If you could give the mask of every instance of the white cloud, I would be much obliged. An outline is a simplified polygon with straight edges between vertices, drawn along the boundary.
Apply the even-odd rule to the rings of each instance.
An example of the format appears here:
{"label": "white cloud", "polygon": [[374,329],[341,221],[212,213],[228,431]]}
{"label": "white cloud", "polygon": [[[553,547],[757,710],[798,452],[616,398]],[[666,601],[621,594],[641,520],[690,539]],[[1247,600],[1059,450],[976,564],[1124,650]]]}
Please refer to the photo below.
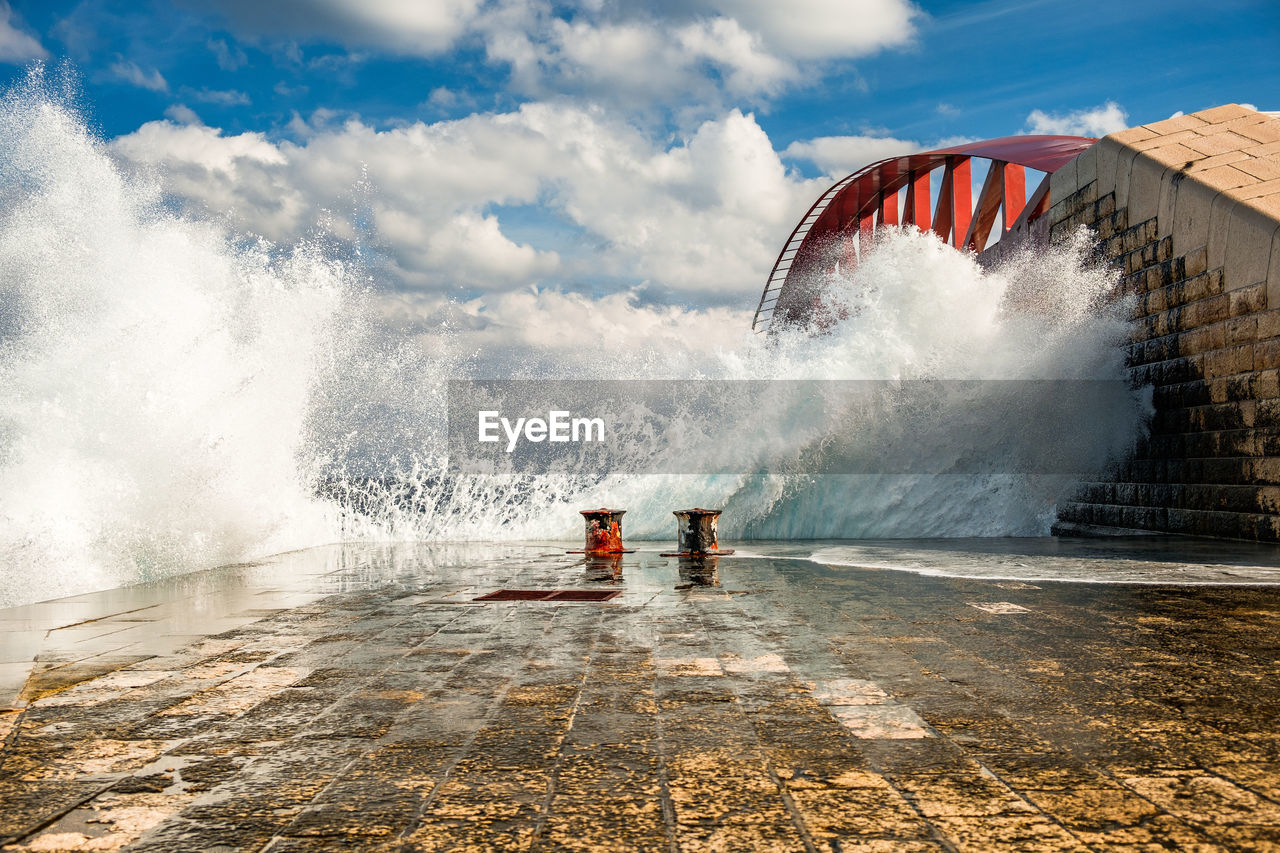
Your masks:
{"label": "white cloud", "polygon": [[701,0],[684,4],[633,5],[579,2],[576,15],[566,19],[550,14],[549,7],[507,1],[488,6],[477,19],[476,29],[483,34],[490,60],[510,65],[513,85],[526,92],[543,95],[551,91],[580,92],[634,104],[683,95],[695,101],[713,102],[717,89],[736,98],[770,97],[809,75],[822,75],[821,61],[859,56],[911,40],[917,10],[906,0],[801,0],[783,5],[770,0]]}
{"label": "white cloud", "polygon": [[798,59],[823,59],[860,56],[908,42],[914,34],[914,19],[920,14],[914,5],[904,0],[790,0],[786,3],[775,0],[703,0],[718,13],[736,18],[746,28],[756,32],[782,56]]}
{"label": "white cloud", "polygon": [[440,86],[435,88],[430,92],[426,102],[428,105],[441,109],[447,109],[456,105],[459,99],[457,93],[444,86]]}
{"label": "white cloud", "polygon": [[235,71],[248,63],[248,59],[243,49],[228,44],[226,40],[220,39],[210,39],[206,42],[208,47],[214,54],[219,68],[226,71]]}
{"label": "white cloud", "polygon": [[[591,94],[613,93],[646,98],[656,93],[679,90],[687,84],[681,68],[684,63],[676,46],[657,28],[641,23],[595,26],[586,22],[568,23],[555,18],[545,41],[527,44],[536,65],[523,60],[522,74],[526,88],[540,90],[549,88],[584,91]],[[521,65],[521,58],[515,58],[512,65]],[[635,72],[640,68],[646,69],[642,75]]]}
{"label": "white cloud", "polygon": [[676,41],[693,61],[707,60],[725,72],[724,81],[730,94],[747,96],[758,93],[775,94],[784,83],[794,80],[798,75],[798,70],[790,62],[770,54],[764,50],[759,36],[746,30],[735,20],[726,17],[684,26],[675,32]]}
{"label": "white cloud", "polygon": [[328,0],[211,0],[238,32],[254,37],[266,35],[337,43],[348,49],[420,56],[434,56],[467,40],[484,45],[489,61],[509,67],[513,87],[524,93],[542,97],[552,92],[580,93],[642,108],[677,95],[719,111],[717,92],[748,99],[769,97],[810,75],[821,75],[823,62],[857,57],[910,42],[919,12],[909,0],[794,0],[785,4],[770,0],[695,0],[636,5],[612,0],[582,0],[554,5],[546,0]]}
{"label": "white cloud", "polygon": [[22,23],[20,17],[14,14],[8,2],[0,1],[0,62],[13,63],[22,63],[47,57],[48,53],[37,38],[20,29]]}
{"label": "white cloud", "polygon": [[827,175],[834,177],[842,177],[879,160],[923,150],[923,146],[918,142],[890,137],[856,135],[854,136],[822,137],[791,143],[783,153],[788,157],[807,160],[814,163]]}
{"label": "white cloud", "polygon": [[203,123],[198,114],[184,104],[174,104],[165,109],[164,116],[179,124],[188,125],[201,125]]}
{"label": "white cloud", "polygon": [[[230,213],[242,227],[278,241],[292,241],[321,225],[340,237],[353,240],[364,222],[401,286],[446,292],[459,286],[502,291],[531,282],[561,282],[612,276],[718,300],[756,293],[787,230],[822,187],[789,175],[754,117],[733,110],[703,124],[686,141],[661,145],[635,127],[597,109],[543,103],[525,105],[516,111],[378,131],[353,119],[340,126],[313,126],[302,142],[273,143],[258,134],[223,135],[215,129],[154,121],[111,144],[122,160],[158,169],[171,193],[198,208]],[[506,230],[505,206],[540,205],[538,238],[513,239]]]}
{"label": "white cloud", "polygon": [[301,85],[291,87],[283,81],[279,81],[275,85],[272,90],[277,94],[283,97],[292,98],[301,97],[307,94],[309,87]]}
{"label": "white cloud", "polygon": [[205,103],[210,103],[225,107],[249,105],[252,101],[246,93],[236,90],[212,90],[206,87],[198,90],[183,88],[183,94],[195,101]]}
{"label": "white cloud", "polygon": [[169,88],[168,83],[158,70],[153,69],[150,73],[145,72],[134,62],[121,59],[111,65],[110,70],[116,77],[138,87],[158,92],[167,92]]}
{"label": "white cloud", "polygon": [[379,301],[387,324],[415,333],[425,352],[448,355],[449,347],[457,345],[441,329],[456,332],[466,349],[496,362],[492,369],[477,364],[479,374],[509,375],[512,363],[521,365],[523,375],[563,374],[565,364],[586,364],[593,359],[616,375],[687,376],[693,359],[712,358],[715,351],[737,351],[750,335],[751,310],[718,307],[702,309],[644,304],[633,291],[617,292],[596,298],[552,289],[523,288],[518,291],[494,294],[462,302],[447,301],[440,295],[413,293],[389,294]]}
{"label": "white cloud", "polygon": [[758,37],[742,29],[734,20],[720,18],[671,27],[650,21],[596,22],[577,20],[570,22],[555,18],[533,39],[526,28],[492,28],[488,38],[488,58],[511,66],[513,85],[524,92],[539,95],[570,92],[637,106],[686,95],[704,102],[716,102],[718,86],[737,98],[775,93],[798,74],[794,66],[763,51]]}
{"label": "white cloud", "polygon": [[450,48],[475,18],[481,0],[306,0],[213,0],[210,5],[220,9],[237,29],[252,35],[283,35],[295,39],[311,38],[336,41],[349,47],[372,47],[402,55],[431,56]]}
{"label": "white cloud", "polygon": [[400,272],[408,281],[431,279],[419,272],[427,268],[454,271],[455,278],[450,284],[463,284],[497,290],[520,286],[530,281],[541,280],[559,267],[559,256],[553,251],[539,251],[526,244],[517,244],[502,232],[497,217],[464,211],[455,214],[442,224],[400,207],[378,204],[374,210],[378,235],[383,241],[399,247]]}
{"label": "white cloud", "polygon": [[1114,101],[1108,101],[1101,106],[1073,111],[1062,114],[1050,114],[1040,110],[1033,110],[1027,117],[1026,132],[1033,134],[1086,136],[1099,137],[1128,128],[1128,113]]}
{"label": "white cloud", "polygon": [[233,136],[222,136],[219,129],[206,127],[177,126],[169,122],[149,122],[133,133],[113,140],[111,146],[114,151],[133,161],[148,161],[158,165],[180,164],[194,166],[213,172],[232,172],[241,161],[264,164],[281,165],[286,161],[280,151],[260,133],[248,132]]}
{"label": "white cloud", "polygon": [[[535,41],[545,39],[547,28],[567,10],[538,0],[340,0],[275,0],[269,4],[252,0],[210,0],[237,29],[251,34],[326,39],[349,46],[370,47],[414,56],[439,53],[470,32],[513,34],[522,31]],[[694,0],[678,3],[627,4],[613,0],[581,0],[568,4],[569,23],[604,29],[622,22],[648,20],[660,30],[673,31],[692,23],[725,18],[760,38],[776,56],[795,59],[822,59],[859,56],[906,43],[913,37],[919,10],[908,0],[791,0],[785,4],[770,0]]]}

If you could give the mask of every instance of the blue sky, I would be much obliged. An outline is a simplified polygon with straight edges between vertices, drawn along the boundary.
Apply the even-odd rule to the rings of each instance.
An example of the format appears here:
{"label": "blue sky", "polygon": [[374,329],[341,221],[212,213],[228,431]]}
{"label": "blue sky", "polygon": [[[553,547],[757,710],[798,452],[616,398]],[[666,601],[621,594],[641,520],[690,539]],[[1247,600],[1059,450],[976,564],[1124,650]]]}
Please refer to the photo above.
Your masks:
{"label": "blue sky", "polygon": [[508,327],[558,299],[595,300],[632,311],[638,305],[748,311],[790,226],[830,180],[878,158],[944,142],[1029,132],[1097,134],[1230,101],[1280,110],[1280,4],[1270,0],[1116,2],[835,0],[656,0],[645,5],[605,0],[181,0],[0,2],[0,68],[10,82],[22,78],[31,60],[71,64],[80,76],[85,110],[114,158],[153,177],[183,212],[286,245],[324,230],[340,243],[362,245],[375,278],[400,311],[427,323],[449,310],[476,326]]}

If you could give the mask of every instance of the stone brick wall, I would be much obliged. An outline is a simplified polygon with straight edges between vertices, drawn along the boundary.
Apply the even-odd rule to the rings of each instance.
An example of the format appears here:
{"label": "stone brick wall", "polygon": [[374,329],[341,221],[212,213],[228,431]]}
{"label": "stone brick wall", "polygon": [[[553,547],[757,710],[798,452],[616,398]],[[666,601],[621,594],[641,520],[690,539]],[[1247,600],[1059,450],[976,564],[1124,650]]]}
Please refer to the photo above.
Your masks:
{"label": "stone brick wall", "polygon": [[1232,104],[1110,135],[1051,177],[1051,211],[1043,218],[1053,241],[1084,225],[1095,229],[1100,252],[1121,270],[1121,290],[1136,297],[1128,357],[1133,379],[1154,388],[1155,414],[1149,435],[1109,482],[1087,483],[1074,501],[1060,507],[1058,533],[1113,527],[1280,542],[1280,119]]}

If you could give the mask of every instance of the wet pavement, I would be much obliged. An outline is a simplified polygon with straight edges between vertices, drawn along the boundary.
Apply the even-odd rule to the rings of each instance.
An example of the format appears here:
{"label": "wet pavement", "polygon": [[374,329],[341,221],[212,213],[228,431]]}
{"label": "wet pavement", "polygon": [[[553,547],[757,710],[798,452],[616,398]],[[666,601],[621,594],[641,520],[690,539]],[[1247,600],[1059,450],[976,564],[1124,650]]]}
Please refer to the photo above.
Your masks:
{"label": "wet pavement", "polygon": [[[708,567],[660,558],[661,545],[588,566],[561,545],[334,546],[136,587],[0,611],[0,816],[4,850],[269,851],[388,850],[890,851],[987,850],[1280,850],[1280,587],[1246,583],[1275,578],[1276,549],[1189,540],[1141,539],[1105,544],[1049,540],[752,544]],[[498,589],[619,591],[602,602],[473,601]],[[1107,577],[1109,565],[1134,584],[1030,579]],[[1217,571],[1236,585],[1201,585]]]}

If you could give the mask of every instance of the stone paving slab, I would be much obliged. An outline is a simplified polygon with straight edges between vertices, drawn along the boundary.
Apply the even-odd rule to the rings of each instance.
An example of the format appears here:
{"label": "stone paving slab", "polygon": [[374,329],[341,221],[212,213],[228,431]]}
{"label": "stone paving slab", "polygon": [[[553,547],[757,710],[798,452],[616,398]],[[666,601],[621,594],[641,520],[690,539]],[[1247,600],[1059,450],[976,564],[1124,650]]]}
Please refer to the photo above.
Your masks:
{"label": "stone paving slab", "polygon": [[[617,563],[588,566],[556,545],[332,547],[135,588],[0,611],[5,648],[31,650],[9,711],[0,712],[0,844],[6,850],[260,851],[597,850],[709,851],[1280,850],[1280,587],[1140,585],[938,577],[884,569],[892,545],[876,546],[876,568],[808,561],[818,546],[753,544],[712,567],[685,567],[643,549]],[[618,589],[620,596],[602,603],[472,601],[497,589]],[[1151,545],[1153,564],[1173,559],[1165,542]],[[1008,542],[991,546],[993,564],[1008,564]],[[1129,570],[1143,551],[1131,542],[1121,550]],[[1257,553],[1260,566],[1274,566],[1276,553]]]}

